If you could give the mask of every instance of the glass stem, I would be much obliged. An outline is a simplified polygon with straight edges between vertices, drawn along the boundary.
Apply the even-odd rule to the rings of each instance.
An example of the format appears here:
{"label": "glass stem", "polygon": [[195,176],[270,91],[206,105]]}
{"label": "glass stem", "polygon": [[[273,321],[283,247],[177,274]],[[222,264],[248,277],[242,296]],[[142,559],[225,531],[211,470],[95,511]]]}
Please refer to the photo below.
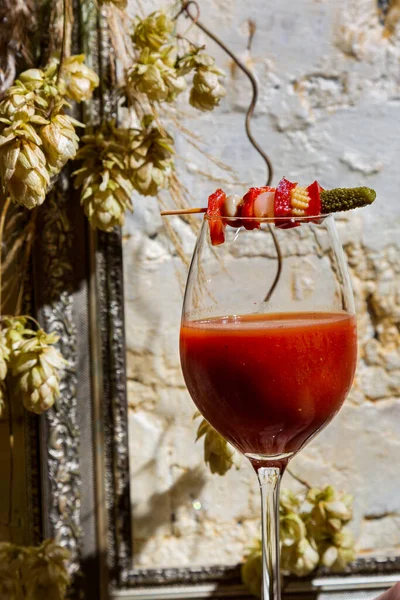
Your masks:
{"label": "glass stem", "polygon": [[262,600],[280,600],[281,596],[280,583],[280,553],[279,530],[279,492],[281,477],[281,470],[277,467],[259,467],[257,472],[261,493],[262,527],[262,549],[263,571],[262,596]]}

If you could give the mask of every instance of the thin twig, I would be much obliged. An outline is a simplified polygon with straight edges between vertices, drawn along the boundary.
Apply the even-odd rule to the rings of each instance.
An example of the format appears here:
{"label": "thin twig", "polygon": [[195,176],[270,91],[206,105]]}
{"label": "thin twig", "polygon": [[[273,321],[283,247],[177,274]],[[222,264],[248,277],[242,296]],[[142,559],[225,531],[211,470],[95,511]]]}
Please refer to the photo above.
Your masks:
{"label": "thin twig", "polygon": [[277,270],[274,280],[268,292],[265,297],[264,302],[268,302],[272,296],[273,293],[279,281],[281,275],[283,263],[282,255],[279,243],[275,232],[273,227],[269,223],[268,228],[270,233],[272,237],[277,254],[277,259],[278,263]]}
{"label": "thin twig", "polygon": [[[13,529],[12,525],[13,519],[13,511],[14,489],[14,436],[13,421],[12,404],[10,394],[7,392],[8,402],[9,432],[10,454],[9,469],[10,467],[9,479],[8,502],[8,525],[10,532],[10,541],[13,542]],[[5,383],[7,391],[8,392],[8,388],[7,383]]]}
{"label": "thin twig", "polygon": [[32,248],[35,234],[37,213],[37,209],[33,209],[31,216],[31,220],[29,224],[29,229],[27,235],[24,255],[22,271],[23,274],[15,309],[15,315],[18,316],[21,310],[25,285],[25,281],[26,277],[24,274],[26,272],[26,268],[29,262],[31,255]]}
{"label": "thin twig", "polygon": [[312,486],[306,481],[295,474],[288,468],[286,470],[293,479],[294,479],[303,486],[307,488],[307,489],[311,489]]}
{"label": "thin twig", "polygon": [[64,60],[66,53],[67,36],[68,16],[68,6],[67,4],[68,0],[63,0],[63,33],[59,64],[58,69],[56,83],[57,87],[60,82],[61,74]]}
{"label": "thin twig", "polygon": [[194,214],[205,213],[207,212],[207,208],[183,208],[185,209],[169,210],[165,210],[160,212],[161,217],[162,216],[179,215]]}
{"label": "thin twig", "polygon": [[15,240],[14,244],[10,250],[7,254],[7,258],[3,261],[2,267],[2,271],[5,272],[14,260],[16,254],[21,247],[24,243],[26,239],[27,234],[26,231],[27,228],[25,228],[22,234]]}
{"label": "thin twig", "polygon": [[[251,121],[258,99],[258,85],[255,76],[247,67],[229,48],[223,41],[200,22],[200,8],[197,0],[188,0],[183,3],[180,11],[176,17],[177,18],[184,13],[211,39],[221,47],[248,78],[252,87],[252,98],[246,113],[245,128],[248,139],[255,149],[264,160],[267,168],[267,180],[266,185],[270,187],[273,177],[273,169],[271,161],[269,157],[263,150],[253,136],[251,128]],[[273,282],[268,292],[265,297],[264,301],[268,302],[278,284],[282,270],[282,256],[278,240],[274,231],[270,224],[268,227],[276,248],[278,265],[276,274]],[[196,10],[196,16],[190,12],[190,6],[194,6]]]}
{"label": "thin twig", "polygon": [[[271,184],[273,176],[273,169],[271,161],[269,157],[264,151],[255,139],[251,130],[251,119],[254,113],[258,98],[258,85],[254,75],[247,67],[228,47],[219,37],[212,32],[199,21],[200,9],[196,0],[190,0],[183,4],[180,14],[184,11],[191,20],[210,38],[222,48],[249,79],[252,86],[252,98],[246,114],[245,127],[248,138],[253,146],[264,160],[267,167],[267,187]],[[197,13],[194,17],[189,10],[191,5],[195,6]]]}
{"label": "thin twig", "polygon": [[2,264],[3,242],[3,236],[4,228],[6,217],[11,200],[9,196],[5,201],[2,210],[0,218],[0,315],[2,311]]}

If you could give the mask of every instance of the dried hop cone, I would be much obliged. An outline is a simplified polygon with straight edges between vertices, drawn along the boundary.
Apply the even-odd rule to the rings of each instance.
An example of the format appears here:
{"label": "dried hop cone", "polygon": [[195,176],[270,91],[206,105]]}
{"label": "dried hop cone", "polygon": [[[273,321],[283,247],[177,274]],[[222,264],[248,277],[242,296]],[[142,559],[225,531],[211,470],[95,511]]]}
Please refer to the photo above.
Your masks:
{"label": "dried hop cone", "polygon": [[47,158],[49,171],[53,174],[59,173],[68,160],[73,159],[77,153],[79,145],[79,138],[75,131],[75,126],[83,126],[80,122],[65,114],[55,114],[45,126],[41,130],[41,136],[44,150]]}
{"label": "dried hop cone", "polygon": [[158,128],[153,122],[153,117],[147,115],[143,120],[143,126],[141,130],[134,131],[130,139],[130,150],[128,160],[129,167],[133,172],[132,181],[134,186],[139,193],[146,196],[155,196],[162,189],[168,189],[174,166],[173,156],[174,152],[173,146],[174,142],[173,138],[166,132]]}
{"label": "dried hop cone", "polygon": [[333,535],[331,539],[322,544],[320,549],[321,559],[321,564],[326,567],[335,572],[339,572],[343,571],[347,564],[356,558],[355,545],[354,538],[352,532],[344,528],[343,530]]}
{"label": "dried hop cone", "polygon": [[51,540],[46,540],[40,547],[27,549],[27,554],[22,569],[22,575],[26,590],[26,600],[41,600],[44,598],[48,598],[52,600],[65,600],[67,589],[71,582],[70,576],[67,569],[67,562],[70,557],[69,551],[61,547]]}
{"label": "dried hop cone", "polygon": [[61,77],[66,87],[66,95],[73,100],[77,102],[88,101],[91,97],[94,90],[99,84],[99,77],[94,71],[85,65],[85,55],[83,54],[72,56],[66,59],[63,64]]}
{"label": "dried hop cone", "polygon": [[190,104],[201,111],[210,111],[219,105],[221,99],[226,95],[226,91],[220,80],[224,73],[223,71],[216,67],[214,58],[204,52],[202,48],[197,48],[196,50],[180,58],[177,65],[177,70],[179,75],[186,75],[194,70],[193,84],[190,95]]}
{"label": "dried hop cone", "polygon": [[179,76],[175,68],[176,56],[176,48],[173,46],[169,46],[159,52],[151,52],[149,48],[143,49],[138,60],[131,69],[128,74],[128,85],[135,90],[147,95],[150,100],[161,102],[165,101],[168,102],[174,101],[178,94],[186,89],[186,82],[183,76]]}
{"label": "dried hop cone", "polygon": [[3,600],[24,600],[26,597],[24,591],[21,575],[21,568],[25,558],[25,553],[23,549],[13,544],[6,542],[0,542],[0,598]]}
{"label": "dried hop cone", "polygon": [[143,49],[148,48],[152,51],[156,52],[163,46],[171,42],[171,40],[175,27],[174,21],[163,11],[155,11],[143,19],[137,18],[135,20],[132,38],[133,43],[138,47]]}
{"label": "dried hop cone", "polygon": [[99,80],[95,73],[84,65],[84,55],[67,58],[64,73],[65,79],[58,80],[58,64],[54,60],[45,70],[37,69],[30,69],[20,74],[14,85],[7,90],[0,104],[0,180],[3,192],[8,194],[14,202],[31,209],[43,203],[50,186],[50,178],[57,175],[66,162],[75,156],[79,142],[74,130],[79,123],[63,112],[66,103],[66,95],[79,101],[89,98]]}
{"label": "dried hop cone", "polygon": [[20,81],[16,81],[14,86],[8,88],[5,99],[0,104],[0,114],[4,117],[10,119],[12,118],[25,121],[34,116],[36,111],[34,103],[35,97],[34,92],[30,90]]}
{"label": "dried hop cone", "polygon": [[117,128],[111,123],[107,123],[93,133],[82,137],[83,144],[78,153],[77,158],[82,162],[82,166],[74,172],[75,188],[81,188],[81,203],[92,227],[105,231],[111,231],[114,227],[123,225],[126,209],[133,210],[131,199],[134,191],[127,165],[127,155],[129,151],[129,131]]}
{"label": "dried hop cone", "polygon": [[314,541],[304,537],[296,543],[292,545],[282,545],[281,552],[281,564],[282,570],[300,577],[306,576],[316,568],[319,562],[320,557]]}
{"label": "dried hop cone", "polygon": [[190,93],[190,104],[197,109],[203,111],[203,112],[212,110],[220,104],[220,100],[226,95],[226,91],[224,87],[220,82],[220,78],[223,73],[222,71],[215,67],[201,67],[196,69],[193,79],[193,86]]}
{"label": "dried hop cone", "polygon": [[24,405],[26,409],[37,414],[41,414],[52,406],[59,395],[60,370],[65,366],[66,362],[60,353],[53,345],[59,340],[56,334],[47,334],[42,330],[38,330],[33,337],[26,339],[19,347],[17,354],[12,364],[12,373],[15,378],[15,391],[21,394]]}
{"label": "dried hop cone", "polygon": [[27,337],[31,337],[35,335],[35,331],[26,328],[27,320],[25,317],[5,317],[3,320],[3,330],[9,353],[9,357],[10,367],[12,368],[19,349]]}
{"label": "dried hop cone", "polygon": [[198,427],[196,441],[205,435],[204,444],[204,458],[205,462],[209,467],[212,473],[217,473],[220,475],[224,475],[233,465],[233,452],[224,438],[204,419],[203,419]]}
{"label": "dried hop cone", "polygon": [[308,493],[306,498],[307,502],[311,504],[312,508],[307,526],[308,531],[318,542],[327,538],[327,536],[333,535],[341,530],[344,524],[348,523],[352,517],[352,509],[353,497],[348,494],[339,494],[332,486],[328,486],[322,490],[312,488]]}
{"label": "dried hop cone", "polygon": [[42,143],[40,138],[30,123],[24,122],[17,122],[4,129],[0,138],[0,175],[4,191],[7,191],[13,201],[30,209],[40,205],[44,202],[50,179],[45,155],[40,147]]}

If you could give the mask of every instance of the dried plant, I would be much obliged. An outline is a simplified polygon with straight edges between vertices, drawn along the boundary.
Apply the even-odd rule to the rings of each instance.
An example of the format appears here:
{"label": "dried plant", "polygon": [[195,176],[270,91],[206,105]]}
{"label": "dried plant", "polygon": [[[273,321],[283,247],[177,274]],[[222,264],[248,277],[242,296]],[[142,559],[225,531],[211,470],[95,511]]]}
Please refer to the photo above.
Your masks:
{"label": "dried plant", "polygon": [[59,338],[54,334],[47,334],[40,328],[33,330],[27,327],[27,317],[10,317],[6,316],[1,318],[0,343],[0,381],[5,381],[7,376],[10,381],[13,394],[22,401],[26,409],[37,414],[43,413],[52,406],[59,395],[60,372],[65,367],[66,363],[59,351],[54,346]]}
{"label": "dried plant", "polygon": [[2,0],[0,7],[0,92],[4,92],[12,83],[16,76],[17,70],[23,65],[32,65],[33,61],[31,42],[33,33],[35,32],[37,25],[37,8],[35,0]]}
{"label": "dried plant", "polygon": [[[323,489],[308,488],[305,494],[297,495],[287,489],[282,490],[280,496],[280,510],[281,568],[284,573],[302,577],[308,575],[319,566],[325,567],[334,572],[342,572],[346,565],[355,558],[354,539],[351,533],[346,527],[352,518],[352,507],[353,499],[351,495],[337,492],[331,485]],[[243,582],[252,594],[258,598],[261,594],[262,572],[262,550],[260,541],[256,541],[247,553],[241,569]]]}

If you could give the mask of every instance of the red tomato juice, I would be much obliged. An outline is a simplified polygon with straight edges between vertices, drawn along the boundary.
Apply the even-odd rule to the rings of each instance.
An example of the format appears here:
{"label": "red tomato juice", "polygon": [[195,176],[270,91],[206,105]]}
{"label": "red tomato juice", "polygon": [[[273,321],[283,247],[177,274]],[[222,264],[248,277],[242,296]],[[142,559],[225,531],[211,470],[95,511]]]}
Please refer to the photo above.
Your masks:
{"label": "red tomato juice", "polygon": [[341,407],[350,389],[355,372],[357,353],[356,316],[342,313],[306,313],[233,316],[183,322],[180,336],[180,348],[182,369],[188,389],[197,407],[211,425],[241,452],[254,458],[286,458],[298,451],[313,435],[330,421]]}

